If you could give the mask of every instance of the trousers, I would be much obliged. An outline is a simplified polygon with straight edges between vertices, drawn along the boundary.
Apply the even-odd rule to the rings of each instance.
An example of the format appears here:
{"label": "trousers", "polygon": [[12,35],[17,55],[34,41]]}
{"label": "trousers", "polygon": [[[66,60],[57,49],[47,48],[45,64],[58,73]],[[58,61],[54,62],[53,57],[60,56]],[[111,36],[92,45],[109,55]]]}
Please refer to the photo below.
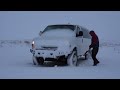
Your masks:
{"label": "trousers", "polygon": [[98,62],[99,62],[97,58],[96,57],[97,54],[99,50],[99,47],[93,47],[92,52],[92,58],[95,66]]}

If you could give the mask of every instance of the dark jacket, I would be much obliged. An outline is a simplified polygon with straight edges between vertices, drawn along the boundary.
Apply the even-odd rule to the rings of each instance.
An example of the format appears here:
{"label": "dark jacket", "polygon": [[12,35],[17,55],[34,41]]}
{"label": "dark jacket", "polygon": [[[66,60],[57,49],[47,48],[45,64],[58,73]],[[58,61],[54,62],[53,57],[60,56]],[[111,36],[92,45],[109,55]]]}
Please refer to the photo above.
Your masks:
{"label": "dark jacket", "polygon": [[90,32],[91,37],[92,36],[90,48],[94,48],[99,47],[99,39],[97,35],[93,32]]}

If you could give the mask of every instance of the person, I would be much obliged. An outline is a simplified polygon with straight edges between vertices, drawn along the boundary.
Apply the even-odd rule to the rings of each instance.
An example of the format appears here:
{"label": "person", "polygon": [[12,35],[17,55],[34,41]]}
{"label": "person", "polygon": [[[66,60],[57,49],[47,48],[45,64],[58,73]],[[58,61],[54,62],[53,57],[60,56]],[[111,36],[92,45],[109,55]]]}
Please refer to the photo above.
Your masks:
{"label": "person", "polygon": [[95,66],[99,63],[100,63],[96,57],[97,54],[99,50],[99,39],[95,32],[92,30],[88,33],[92,36],[91,42],[91,46],[90,44],[89,49],[93,48],[92,49],[92,57],[94,64],[93,62],[93,66]]}

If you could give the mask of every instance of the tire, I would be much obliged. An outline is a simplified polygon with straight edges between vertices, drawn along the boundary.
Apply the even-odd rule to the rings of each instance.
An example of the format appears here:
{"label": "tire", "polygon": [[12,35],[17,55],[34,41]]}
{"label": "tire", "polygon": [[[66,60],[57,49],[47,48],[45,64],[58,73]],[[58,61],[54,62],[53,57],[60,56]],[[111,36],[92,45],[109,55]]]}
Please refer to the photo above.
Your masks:
{"label": "tire", "polygon": [[65,56],[61,56],[58,61],[58,64],[63,65],[67,65],[67,58],[66,60]]}
{"label": "tire", "polygon": [[88,60],[88,54],[85,54],[85,59],[83,60]]}
{"label": "tire", "polygon": [[33,64],[36,65],[43,65],[44,61],[44,59],[42,58],[33,56]]}
{"label": "tire", "polygon": [[44,59],[40,57],[38,57],[36,58],[39,65],[43,65],[44,63]]}
{"label": "tire", "polygon": [[67,64],[70,66],[77,66],[77,59],[78,61],[77,55],[77,51],[75,49],[72,53],[72,54],[69,55],[67,59]]}

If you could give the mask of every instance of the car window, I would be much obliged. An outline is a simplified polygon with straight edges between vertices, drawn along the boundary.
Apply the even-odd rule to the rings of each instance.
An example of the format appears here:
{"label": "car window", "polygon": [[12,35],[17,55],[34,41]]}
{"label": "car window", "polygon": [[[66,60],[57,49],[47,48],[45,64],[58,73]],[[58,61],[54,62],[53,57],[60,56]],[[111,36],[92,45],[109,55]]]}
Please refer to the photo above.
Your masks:
{"label": "car window", "polygon": [[88,30],[84,29],[85,28],[82,28],[83,34],[83,38],[87,38],[90,39],[91,37]]}

